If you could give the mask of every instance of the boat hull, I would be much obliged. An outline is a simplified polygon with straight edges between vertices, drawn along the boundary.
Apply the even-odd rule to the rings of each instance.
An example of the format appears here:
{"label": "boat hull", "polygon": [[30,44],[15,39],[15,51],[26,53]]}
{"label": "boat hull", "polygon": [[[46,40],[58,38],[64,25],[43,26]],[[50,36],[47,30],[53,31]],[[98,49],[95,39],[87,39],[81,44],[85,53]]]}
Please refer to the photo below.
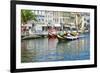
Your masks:
{"label": "boat hull", "polygon": [[79,39],[79,36],[71,36],[69,37],[65,37],[65,39],[70,40],[74,40]]}
{"label": "boat hull", "polygon": [[48,35],[48,38],[56,38],[58,36],[54,35]]}
{"label": "boat hull", "polygon": [[63,41],[66,40],[64,41],[69,40],[74,40],[79,39],[79,36],[63,36],[57,35],[58,40],[61,41]]}

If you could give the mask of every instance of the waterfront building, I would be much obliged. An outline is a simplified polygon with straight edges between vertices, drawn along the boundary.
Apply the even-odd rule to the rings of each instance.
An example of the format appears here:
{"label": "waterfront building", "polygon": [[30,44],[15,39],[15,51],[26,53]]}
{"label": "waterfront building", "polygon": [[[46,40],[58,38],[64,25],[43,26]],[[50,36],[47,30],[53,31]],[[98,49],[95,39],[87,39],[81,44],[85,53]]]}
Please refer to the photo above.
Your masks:
{"label": "waterfront building", "polygon": [[84,12],[80,14],[81,16],[81,20],[80,18],[81,22],[80,21],[81,24],[79,26],[79,31],[89,32],[90,30],[90,14],[88,13],[84,13]]}
{"label": "waterfront building", "polygon": [[75,28],[77,31],[82,30],[84,29],[82,28],[86,29],[90,29],[88,28],[89,26],[90,20],[89,22],[90,18],[90,15],[88,13],[84,13],[83,11],[83,13],[77,12],[70,12],[58,11],[54,11],[40,10],[32,10],[32,11],[36,16],[37,21],[33,21],[33,20],[27,22],[30,24],[31,24],[31,29],[33,32],[36,31],[40,30],[43,31],[47,31],[48,29],[48,27],[56,27],[54,28],[58,30],[57,31],[63,30],[67,30],[66,31],[70,29],[71,28]]}

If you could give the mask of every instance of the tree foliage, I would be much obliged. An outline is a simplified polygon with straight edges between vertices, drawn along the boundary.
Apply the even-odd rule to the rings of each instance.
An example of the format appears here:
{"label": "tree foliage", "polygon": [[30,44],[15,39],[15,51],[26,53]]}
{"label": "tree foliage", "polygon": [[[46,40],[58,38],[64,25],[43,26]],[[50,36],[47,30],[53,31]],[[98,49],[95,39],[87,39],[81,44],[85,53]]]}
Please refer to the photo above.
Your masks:
{"label": "tree foliage", "polygon": [[36,17],[35,13],[32,12],[32,10],[23,10],[25,9],[21,10],[21,22],[22,24],[26,24],[28,22],[26,21],[32,20],[36,21]]}

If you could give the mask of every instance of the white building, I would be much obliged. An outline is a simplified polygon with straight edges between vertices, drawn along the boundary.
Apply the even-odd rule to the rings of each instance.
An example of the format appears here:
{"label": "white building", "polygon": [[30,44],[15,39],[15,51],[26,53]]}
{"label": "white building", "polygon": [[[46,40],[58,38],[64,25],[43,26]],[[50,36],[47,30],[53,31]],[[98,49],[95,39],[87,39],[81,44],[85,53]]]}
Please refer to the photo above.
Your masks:
{"label": "white building", "polygon": [[66,27],[70,27],[69,24],[72,23],[73,23],[72,27],[77,27],[75,28],[79,29],[79,25],[82,25],[81,20],[82,22],[83,15],[84,17],[84,24],[89,25],[89,15],[87,15],[83,13],[79,13],[75,12],[77,13],[73,12],[68,12],[58,11],[54,11],[40,10],[33,10],[33,13],[35,13],[37,21],[34,22],[35,25],[40,25],[41,26],[43,31],[46,30],[47,32],[48,28],[49,27],[50,27],[54,26],[61,29],[65,29]]}

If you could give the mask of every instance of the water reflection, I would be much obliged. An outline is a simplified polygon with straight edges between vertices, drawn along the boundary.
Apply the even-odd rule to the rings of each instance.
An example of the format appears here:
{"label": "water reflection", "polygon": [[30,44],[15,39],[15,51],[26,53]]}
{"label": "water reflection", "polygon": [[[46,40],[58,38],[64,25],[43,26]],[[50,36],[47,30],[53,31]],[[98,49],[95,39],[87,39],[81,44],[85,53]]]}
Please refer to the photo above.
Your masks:
{"label": "water reflection", "polygon": [[89,38],[90,38],[88,34],[88,36],[86,35],[85,37],[80,39],[71,41],[66,41],[68,40],[61,42],[57,40],[59,39],[52,38],[50,39],[46,38],[42,38],[30,40],[22,40],[21,45],[22,45],[21,48],[21,62],[39,62],[54,61],[58,61],[73,60],[85,60],[90,58],[90,45],[89,40],[90,42]]}

